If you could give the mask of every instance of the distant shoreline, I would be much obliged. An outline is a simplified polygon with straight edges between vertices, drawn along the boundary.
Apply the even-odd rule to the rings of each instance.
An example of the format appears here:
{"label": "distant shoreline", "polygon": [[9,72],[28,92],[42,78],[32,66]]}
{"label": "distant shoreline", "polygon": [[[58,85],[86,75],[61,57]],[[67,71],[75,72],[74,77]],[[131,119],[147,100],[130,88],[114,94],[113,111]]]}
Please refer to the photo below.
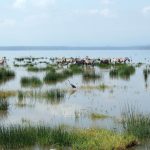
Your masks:
{"label": "distant shoreline", "polygon": [[150,46],[131,46],[125,47],[113,46],[93,47],[86,47],[82,46],[84,47],[70,46],[0,46],[0,50],[150,50]]}

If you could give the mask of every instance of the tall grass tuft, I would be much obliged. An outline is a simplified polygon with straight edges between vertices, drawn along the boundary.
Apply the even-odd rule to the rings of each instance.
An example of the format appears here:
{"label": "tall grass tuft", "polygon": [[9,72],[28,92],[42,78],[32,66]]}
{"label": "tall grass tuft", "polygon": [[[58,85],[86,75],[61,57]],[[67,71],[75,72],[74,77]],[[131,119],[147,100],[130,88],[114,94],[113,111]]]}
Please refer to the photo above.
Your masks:
{"label": "tall grass tuft", "polygon": [[63,71],[59,73],[50,71],[50,72],[47,73],[44,78],[45,83],[49,84],[50,83],[55,83],[59,81],[62,81],[73,75],[72,71],[66,69],[66,70]]}
{"label": "tall grass tuft", "polygon": [[76,64],[71,64],[69,68],[72,72],[72,73],[77,74],[83,73],[84,69],[83,71],[83,66]]}
{"label": "tall grass tuft", "polygon": [[54,89],[47,91],[41,94],[41,97],[51,102],[51,104],[58,104],[59,103],[64,99],[65,95],[65,91],[58,89]]}
{"label": "tall grass tuft", "polygon": [[34,77],[22,77],[21,80],[21,86],[26,87],[40,87],[42,85],[42,81],[38,78],[33,76]]}
{"label": "tall grass tuft", "polygon": [[126,79],[127,80],[131,78],[129,77],[135,73],[135,67],[130,65],[124,64],[125,65],[121,65],[117,67],[116,67],[110,71],[110,77],[113,78],[119,78]]}
{"label": "tall grass tuft", "polygon": [[94,80],[97,80],[101,78],[101,75],[97,74],[94,72],[84,72],[82,76],[83,80],[87,82],[92,80],[96,81]]}
{"label": "tall grass tuft", "polygon": [[4,83],[9,80],[14,78],[15,76],[15,75],[14,71],[8,69],[2,68],[0,68],[0,83]]}
{"label": "tall grass tuft", "polygon": [[148,138],[150,138],[150,115],[142,113],[143,112],[139,112],[139,110],[132,106],[127,105],[125,109],[124,111],[123,109],[122,116],[122,123],[125,131],[129,133],[130,134],[134,135],[139,138],[143,139]]}
{"label": "tall grass tuft", "polygon": [[9,105],[7,101],[8,100],[2,99],[0,99],[0,111],[4,111],[8,110]]}

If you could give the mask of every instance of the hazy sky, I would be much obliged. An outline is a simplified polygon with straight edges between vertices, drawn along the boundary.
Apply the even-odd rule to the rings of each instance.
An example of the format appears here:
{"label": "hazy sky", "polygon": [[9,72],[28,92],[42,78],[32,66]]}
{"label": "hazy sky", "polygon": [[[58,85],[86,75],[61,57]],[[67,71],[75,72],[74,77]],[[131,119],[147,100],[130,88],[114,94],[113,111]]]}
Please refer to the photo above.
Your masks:
{"label": "hazy sky", "polygon": [[117,45],[121,46],[134,45],[150,45],[150,0],[0,0],[0,46],[17,45],[50,45],[87,46],[112,46]]}

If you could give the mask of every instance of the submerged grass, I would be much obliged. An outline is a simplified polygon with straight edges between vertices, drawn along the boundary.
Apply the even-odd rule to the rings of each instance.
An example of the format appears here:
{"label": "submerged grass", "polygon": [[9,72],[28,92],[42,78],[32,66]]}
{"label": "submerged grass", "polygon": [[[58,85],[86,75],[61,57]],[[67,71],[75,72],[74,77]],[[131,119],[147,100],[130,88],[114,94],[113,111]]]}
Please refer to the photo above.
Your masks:
{"label": "submerged grass", "polygon": [[50,146],[64,148],[70,148],[74,150],[90,150],[103,149],[108,150],[112,149],[117,150],[122,150],[135,145],[136,143],[136,139],[134,136],[125,134],[118,133],[111,131],[103,129],[74,129],[62,127],[61,126],[59,127],[53,128],[42,126],[33,127],[29,125],[30,126],[13,126],[7,127],[1,126],[0,129],[0,146],[5,149],[14,148],[12,149],[19,148],[23,148],[25,147],[38,145],[39,146]]}
{"label": "submerged grass", "polygon": [[21,86],[26,87],[40,87],[42,85],[42,81],[38,78],[33,76],[34,77],[22,77],[21,80]]}
{"label": "submerged grass", "polygon": [[9,80],[14,78],[15,76],[15,75],[14,71],[8,69],[2,68],[0,68],[0,83],[3,83]]}
{"label": "submerged grass", "polygon": [[92,120],[105,119],[109,117],[109,116],[102,114],[94,113],[92,113],[91,112],[90,117]]}
{"label": "submerged grass", "polygon": [[135,107],[129,106],[128,105],[124,111],[123,110],[122,117],[122,123],[125,131],[129,133],[130,134],[134,135],[140,139],[150,138],[150,116],[148,113],[147,115],[143,113],[138,111]]}
{"label": "submerged grass", "polygon": [[46,101],[51,103],[52,104],[58,104],[65,98],[66,92],[66,91],[59,89],[51,89],[53,90],[49,90],[44,92],[38,91],[40,92],[32,91],[18,91],[18,98],[19,100],[23,100],[25,98],[30,98],[46,100]]}

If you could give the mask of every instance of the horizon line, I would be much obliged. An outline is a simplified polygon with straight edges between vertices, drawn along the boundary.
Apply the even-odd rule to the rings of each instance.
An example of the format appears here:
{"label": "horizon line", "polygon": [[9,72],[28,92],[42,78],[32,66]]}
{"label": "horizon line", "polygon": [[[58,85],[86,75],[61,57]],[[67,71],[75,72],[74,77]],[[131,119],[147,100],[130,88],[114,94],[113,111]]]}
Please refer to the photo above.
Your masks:
{"label": "horizon line", "polygon": [[17,46],[0,46],[0,50],[20,50],[18,49],[23,50],[31,50],[29,49],[36,50],[129,50],[127,49],[136,50],[145,50],[143,49],[147,50],[146,49],[150,50],[150,45],[143,45],[127,46],[22,46],[24,45],[20,46],[19,45]]}

